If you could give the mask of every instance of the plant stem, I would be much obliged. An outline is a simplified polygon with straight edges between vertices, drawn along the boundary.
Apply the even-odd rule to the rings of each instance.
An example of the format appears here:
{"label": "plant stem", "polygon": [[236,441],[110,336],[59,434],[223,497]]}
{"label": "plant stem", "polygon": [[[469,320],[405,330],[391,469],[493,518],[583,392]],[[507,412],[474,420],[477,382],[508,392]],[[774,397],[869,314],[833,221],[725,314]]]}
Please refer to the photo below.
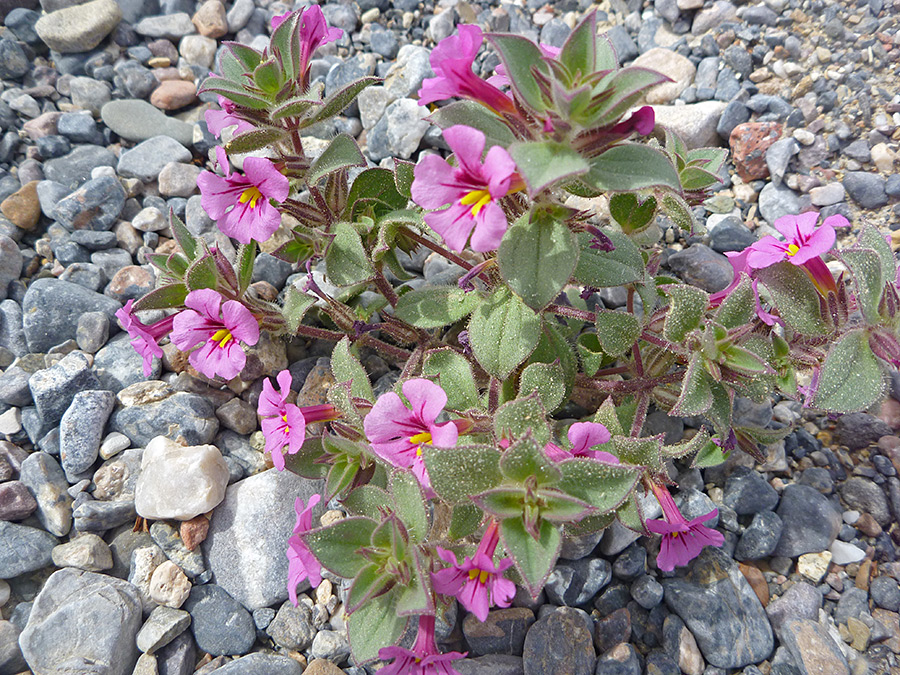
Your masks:
{"label": "plant stem", "polygon": [[592,323],[596,323],[596,313],[558,304],[551,304],[546,307],[547,310],[564,317],[572,318]]}
{"label": "plant stem", "polygon": [[635,437],[635,438],[640,436],[646,417],[649,406],[650,398],[649,393],[645,391],[638,395],[637,405],[630,433],[630,436]]}
{"label": "plant stem", "polygon": [[[386,342],[366,333],[358,339],[358,342],[372,347],[380,351],[398,361],[406,362],[412,354],[409,351]],[[328,329],[315,327],[302,324],[296,329],[296,334],[306,337],[328,340],[337,342],[345,337],[349,337],[346,334]]]}
{"label": "plant stem", "polygon": [[474,266],[455,254],[447,250],[438,244],[420,235],[405,227],[401,227],[399,232],[429,249],[435,252],[468,271]]}
{"label": "plant stem", "polygon": [[376,271],[374,282],[376,286],[391,306],[392,307],[396,307],[399,298],[390,283],[388,282],[379,266]]}
{"label": "plant stem", "polygon": [[680,370],[662,376],[650,378],[646,377],[619,381],[609,381],[592,379],[582,374],[576,375],[576,386],[593,389],[606,393],[615,394],[622,394],[633,393],[651,389],[660,385],[680,381],[683,377],[684,371]]}

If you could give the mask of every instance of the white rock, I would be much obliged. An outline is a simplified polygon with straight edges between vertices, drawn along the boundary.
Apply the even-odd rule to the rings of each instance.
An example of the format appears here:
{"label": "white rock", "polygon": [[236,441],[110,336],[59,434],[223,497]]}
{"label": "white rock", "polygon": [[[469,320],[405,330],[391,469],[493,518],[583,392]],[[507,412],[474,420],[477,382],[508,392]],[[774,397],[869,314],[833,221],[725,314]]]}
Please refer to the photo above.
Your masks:
{"label": "white rock", "polygon": [[130,447],[131,443],[128,437],[118,432],[111,432],[102,441],[99,452],[101,458],[105,460],[110,458]]}
{"label": "white rock", "polygon": [[135,491],[135,507],[138,514],[145,518],[187,520],[214,509],[224,498],[229,476],[229,470],[218,448],[212,445],[184,447],[165,437],[159,436],[150,441],[143,454],[141,475],[138,479]]}
{"label": "white rock", "polygon": [[818,553],[809,553],[801,555],[798,560],[797,569],[800,574],[814,583],[818,583],[826,574],[830,563],[833,557],[831,551],[825,551]]}
{"label": "white rock", "polygon": [[9,584],[5,580],[0,580],[0,608],[7,603],[10,597],[11,592]]}
{"label": "white rock", "polygon": [[815,134],[805,129],[797,129],[792,133],[793,138],[803,145],[806,146],[812,145],[815,141]]}
{"label": "white rock", "polygon": [[150,580],[149,593],[151,599],[158,604],[174,608],[180,608],[189,595],[192,587],[191,583],[182,570],[173,562],[167,560],[154,570]]}
{"label": "white rock", "polygon": [[879,143],[872,147],[871,152],[872,160],[878,170],[883,173],[892,173],[894,163],[897,158],[896,154],[884,143]]}
{"label": "white rock", "polygon": [[849,510],[842,513],[842,519],[846,524],[851,525],[855,524],[859,519],[862,514],[858,511],[854,510]]}
{"label": "white rock", "polygon": [[840,182],[835,182],[813,188],[809,192],[812,205],[818,206],[826,206],[836,204],[844,201],[845,195],[845,188]]}
{"label": "white rock", "polygon": [[143,232],[155,232],[164,229],[168,224],[162,212],[156,208],[151,206],[144,208],[135,215],[132,220],[132,226],[136,229]]}
{"label": "white rock", "polygon": [[833,556],[832,561],[837,565],[844,565],[863,560],[865,556],[865,552],[859,548],[849,543],[839,540],[835,540],[832,544],[829,549]]}

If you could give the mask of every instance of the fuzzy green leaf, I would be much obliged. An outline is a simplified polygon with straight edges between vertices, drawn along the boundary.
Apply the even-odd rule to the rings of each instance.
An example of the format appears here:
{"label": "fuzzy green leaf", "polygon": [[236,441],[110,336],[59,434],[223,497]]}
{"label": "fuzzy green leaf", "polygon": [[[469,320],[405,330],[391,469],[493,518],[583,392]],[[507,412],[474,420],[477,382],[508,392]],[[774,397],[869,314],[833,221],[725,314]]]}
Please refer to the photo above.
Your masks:
{"label": "fuzzy green leaf", "polygon": [[460,124],[472,127],[484,133],[486,138],[486,150],[495,145],[499,145],[505,148],[514,142],[516,138],[502,119],[480,104],[470,101],[456,101],[440,108],[431,114],[427,119],[443,129]]}
{"label": "fuzzy green leaf", "polygon": [[655,216],[657,208],[657,202],[654,196],[647,196],[642,199],[635,193],[618,193],[611,196],[609,203],[610,215],[626,234],[639,232],[649,226]]}
{"label": "fuzzy green leaf", "polygon": [[185,282],[189,291],[204,289],[217,289],[219,276],[215,261],[211,255],[205,255],[191,264],[186,273],[185,278]]}
{"label": "fuzzy green leaf", "polygon": [[548,425],[546,412],[538,395],[534,394],[529,396],[505,403],[496,411],[494,419],[494,429],[496,437],[512,440],[524,437],[529,431],[537,443],[542,445],[550,440],[550,431]]}
{"label": "fuzzy green leaf", "polygon": [[181,307],[184,305],[184,301],[188,293],[187,285],[180,283],[165,285],[151,291],[139,299],[133,306],[133,311],[137,311],[153,309],[165,309]]}
{"label": "fuzzy green leaf", "polygon": [[841,258],[850,270],[856,283],[857,297],[864,316],[871,323],[878,323],[879,307],[886,280],[882,276],[882,264],[879,256],[873,249],[855,248],[841,251]]}
{"label": "fuzzy green leaf", "polygon": [[524,483],[530,477],[535,477],[539,486],[553,485],[558,482],[562,475],[560,471],[543,452],[543,444],[538,444],[530,434],[525,434],[504,451],[500,460],[500,469],[506,479],[518,483]]}
{"label": "fuzzy green leaf", "polygon": [[509,152],[516,164],[517,168],[528,186],[530,194],[534,195],[557,183],[586,173],[590,168],[586,160],[568,145],[552,141],[530,142],[520,141],[509,146]]}
{"label": "fuzzy green leaf", "polygon": [[230,155],[235,154],[242,154],[268,147],[283,138],[285,134],[284,130],[273,128],[262,128],[242,133],[231,140],[225,147],[226,152]]}
{"label": "fuzzy green leaf", "polygon": [[596,68],[596,55],[597,49],[596,40],[596,13],[590,12],[571,32],[565,42],[557,58],[573,75],[579,73],[583,76],[593,73]]}
{"label": "fuzzy green leaf", "polygon": [[604,513],[616,509],[632,491],[640,476],[640,469],[630,466],[620,466],[602,463],[586,458],[575,458],[559,463],[563,476],[561,482],[556,486],[559,490],[584,501]]}
{"label": "fuzzy green leaf", "polygon": [[237,269],[237,273],[240,293],[243,294],[247,289],[251,283],[257,248],[255,240],[251,240],[249,244],[242,244],[239,249],[237,258],[238,262]]}
{"label": "fuzzy green leaf", "polygon": [[381,78],[367,76],[346,85],[326,98],[321,106],[316,108],[305,120],[304,126],[310,126],[318,122],[338,115],[346,109],[366,87],[382,82]]}
{"label": "fuzzy green leaf", "polygon": [[540,310],[556,298],[575,270],[578,259],[578,250],[575,237],[565,224],[548,218],[521,219],[508,229],[501,242],[497,258],[501,274],[512,290],[531,308]]}
{"label": "fuzzy green leaf", "polygon": [[661,152],[648,146],[631,143],[622,143],[611,148],[590,161],[591,170],[580,179],[596,190],[623,192],[651,187],[661,186],[680,191],[681,186],[678,174],[668,157]]}
{"label": "fuzzy green leaf", "polygon": [[537,45],[533,42],[521,36],[506,34],[493,34],[488,39],[497,51],[504,66],[512,87],[516,92],[521,100],[535,113],[542,113],[546,108],[537,81],[532,73],[532,69],[545,74],[549,74],[548,66],[543,62],[542,55]]}
{"label": "fuzzy green leaf", "polygon": [[503,380],[532,353],[537,346],[541,336],[541,322],[539,316],[519,299],[504,289],[499,289],[488,302],[482,303],[473,313],[469,323],[468,331],[469,341],[476,359],[485,371],[497,378]]}
{"label": "fuzzy green leaf", "polygon": [[292,333],[296,332],[305,314],[316,302],[318,298],[302,292],[292,285],[287,288],[285,294],[285,300],[283,310],[283,314],[287,323],[288,331]]}
{"label": "fuzzy green leaf", "polygon": [[382,511],[387,512],[391,511],[393,506],[390,495],[383,489],[370,485],[363,485],[351,491],[342,501],[342,505],[350,514],[362,516],[373,519],[380,519]]}
{"label": "fuzzy green leaf", "polygon": [[685,285],[667,285],[662,287],[669,299],[669,308],[664,324],[663,333],[666,339],[674,343],[681,343],[688,333],[698,327],[708,305],[709,297],[707,293],[696,287]]}
{"label": "fuzzy green leaf", "polygon": [[589,119],[585,120],[586,124],[592,126],[604,126],[614,123],[639,101],[643,92],[647,89],[654,86],[672,80],[666,76],[656,71],[639,67],[625,67],[608,79],[607,85],[598,104],[591,106]]}
{"label": "fuzzy green leaf", "polygon": [[695,353],[692,357],[686,374],[682,383],[682,390],[672,413],[681,416],[699,415],[705,413],[713,403],[713,396],[711,387],[712,379],[703,366],[703,359],[699,353]]}
{"label": "fuzzy green leaf", "polygon": [[610,310],[598,310],[596,322],[597,337],[605,353],[613,357],[617,357],[627,352],[634,344],[641,334],[641,327],[639,319],[632,314]]}
{"label": "fuzzy green leaf", "polygon": [[870,225],[865,225],[861,228],[857,246],[874,250],[877,254],[881,263],[881,275],[885,282],[896,279],[897,275],[897,262],[892,253],[891,247],[887,242],[882,234],[874,227]]}
{"label": "fuzzy green leaf", "polygon": [[740,282],[723,300],[715,315],[715,321],[728,330],[749,323],[755,313],[755,300],[750,279],[746,273],[742,273]]}
{"label": "fuzzy green leaf", "polygon": [[348,637],[355,662],[360,664],[377,659],[379,650],[396,643],[403,634],[409,618],[397,616],[395,607],[396,599],[395,591],[393,590],[365,603],[348,618]]}
{"label": "fuzzy green leaf", "polygon": [[420,543],[424,541],[428,531],[428,516],[425,509],[425,497],[418,481],[412,473],[408,471],[394,470],[390,476],[390,490],[396,507],[395,512],[405,526],[412,543]]}
{"label": "fuzzy green leaf", "polygon": [[576,348],[581,361],[584,372],[587,376],[592,377],[601,366],[606,356],[596,333],[584,333],[579,335],[576,344]]}
{"label": "fuzzy green leaf", "polygon": [[479,406],[479,397],[477,388],[469,361],[464,357],[451,349],[441,349],[427,352],[423,365],[423,375],[429,378],[436,379],[447,394],[448,400],[447,407],[452,410],[465,411]]}
{"label": "fuzzy green leaf", "polygon": [[520,376],[519,387],[519,397],[526,396],[533,393],[537,393],[545,409],[552,412],[558,408],[564,402],[566,394],[566,387],[565,374],[561,365],[557,363],[532,363],[525,368]]}
{"label": "fuzzy green leaf", "polygon": [[484,517],[483,510],[473,503],[462,503],[453,507],[452,511],[450,524],[447,536],[452,540],[459,540],[474,534],[478,529]]}
{"label": "fuzzy green leaf", "polygon": [[522,517],[503,519],[500,530],[504,547],[512,559],[527,589],[535,599],[543,587],[548,575],[555,565],[561,545],[561,535],[557,527],[545,520],[540,521],[537,541],[526,531]]}
{"label": "fuzzy green leaf", "polygon": [[364,604],[382,592],[393,580],[392,575],[386,572],[379,566],[373,563],[367,563],[360,571],[353,580],[348,593],[346,604],[346,611],[351,614],[357,610]]}
{"label": "fuzzy green leaf", "polygon": [[818,387],[813,400],[813,406],[831,412],[850,413],[864,410],[880,400],[885,390],[884,374],[880,364],[869,346],[867,332],[863,330],[854,330],[844,335],[832,345],[821,368]]}
{"label": "fuzzy green leaf", "polygon": [[325,255],[325,261],[327,274],[330,281],[339,286],[348,286],[366,281],[374,276],[375,270],[367,255],[359,234],[351,223],[339,222],[333,228],[334,237]]}
{"label": "fuzzy green leaf", "polygon": [[360,549],[369,546],[377,524],[374,520],[361,517],[351,517],[337,521],[329,526],[314,529],[301,536],[322,566],[337,575],[346,578],[353,578],[362,569],[366,562],[364,558],[356,552]]}
{"label": "fuzzy green leaf", "polygon": [[812,282],[803,270],[788,262],[783,262],[756,271],[756,276],[769,292],[784,321],[798,332],[806,336],[820,336],[827,334],[827,327],[820,314],[819,296]]}
{"label": "fuzzy green leaf", "polygon": [[438,286],[429,288],[415,289],[402,295],[394,309],[396,317],[416,327],[430,329],[450,325],[468,316],[483,300],[478,292],[468,292],[456,286]]}
{"label": "fuzzy green leaf", "polygon": [[444,500],[452,504],[468,503],[468,496],[490,489],[498,485],[503,477],[499,468],[500,453],[492,446],[458,446],[454,448],[438,449],[431,446],[424,446],[422,455],[434,490]]}
{"label": "fuzzy green leaf", "polygon": [[331,358],[331,366],[336,382],[351,382],[351,396],[363,398],[371,402],[375,400],[373,391],[366,372],[350,345],[349,338],[345,337],[335,345]]}
{"label": "fuzzy green leaf", "polygon": [[323,152],[312,164],[306,177],[307,183],[312,185],[327,174],[337,170],[354,166],[365,166],[366,162],[355,140],[347,134],[340,134],[334,138]]}
{"label": "fuzzy green leaf", "polygon": [[578,245],[580,254],[574,276],[581,284],[596,287],[618,286],[633,282],[643,278],[645,266],[639,250],[624,234],[611,231],[604,232],[610,239],[615,247],[611,252],[590,248],[591,235],[585,231],[578,235]]}

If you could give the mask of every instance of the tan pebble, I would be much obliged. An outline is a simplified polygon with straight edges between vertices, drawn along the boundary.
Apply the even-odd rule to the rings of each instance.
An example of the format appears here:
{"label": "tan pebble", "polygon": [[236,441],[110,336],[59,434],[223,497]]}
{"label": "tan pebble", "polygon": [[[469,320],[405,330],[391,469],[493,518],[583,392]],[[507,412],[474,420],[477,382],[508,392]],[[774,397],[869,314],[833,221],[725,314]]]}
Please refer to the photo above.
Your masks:
{"label": "tan pebble", "polygon": [[826,574],[833,555],[829,550],[817,553],[810,553],[799,556],[797,567],[799,573],[814,583],[818,583]]}
{"label": "tan pebble", "polygon": [[0,212],[14,224],[24,230],[31,230],[36,226],[40,218],[41,210],[36,188],[39,181],[34,180],[27,183],[0,203]]}
{"label": "tan pebble", "polygon": [[191,82],[184,80],[167,80],[162,82],[153,92],[150,97],[150,103],[156,107],[165,110],[177,110],[190,104],[196,100],[197,94],[196,86]]}
{"label": "tan pebble", "polygon": [[209,519],[204,515],[199,515],[189,520],[183,521],[180,525],[180,536],[186,548],[191,551],[195,550],[197,546],[205,540],[207,536],[209,528]]}
{"label": "tan pebble", "polygon": [[228,31],[225,6],[219,0],[207,0],[200,7],[193,17],[192,22],[200,34],[206,37],[215,39],[224,36]]}
{"label": "tan pebble", "polygon": [[150,580],[149,594],[151,599],[159,604],[174,608],[180,608],[190,594],[191,583],[185,574],[174,562],[167,560],[158,566],[154,571]]}

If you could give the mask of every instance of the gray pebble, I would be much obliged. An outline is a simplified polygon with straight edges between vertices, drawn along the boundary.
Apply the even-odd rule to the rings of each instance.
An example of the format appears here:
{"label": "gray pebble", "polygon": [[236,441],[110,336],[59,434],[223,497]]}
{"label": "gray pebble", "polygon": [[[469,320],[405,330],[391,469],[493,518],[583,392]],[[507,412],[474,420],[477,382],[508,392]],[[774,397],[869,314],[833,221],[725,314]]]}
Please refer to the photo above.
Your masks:
{"label": "gray pebble", "polygon": [[190,594],[183,607],[192,617],[191,630],[200,649],[214,655],[231,655],[247,653],[253,645],[256,636],[252,618],[248,612],[221,587],[215,584],[208,584],[193,587]]}

